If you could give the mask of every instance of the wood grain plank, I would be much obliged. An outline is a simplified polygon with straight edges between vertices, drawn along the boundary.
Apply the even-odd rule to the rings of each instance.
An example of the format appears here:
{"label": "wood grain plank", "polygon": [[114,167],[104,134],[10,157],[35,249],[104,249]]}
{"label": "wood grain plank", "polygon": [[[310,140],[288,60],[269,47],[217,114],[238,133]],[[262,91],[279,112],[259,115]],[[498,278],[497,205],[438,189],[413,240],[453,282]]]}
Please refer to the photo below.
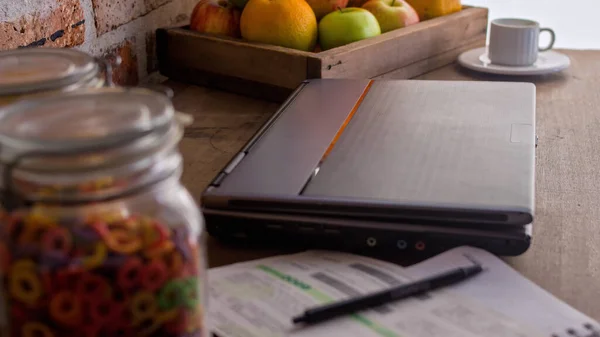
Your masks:
{"label": "wood grain plank", "polygon": [[223,75],[205,71],[178,66],[177,64],[170,64],[168,68],[168,72],[177,74],[175,79],[187,83],[192,83],[199,86],[203,86],[225,91],[231,93],[243,95],[248,97],[260,99],[272,102],[281,103],[286,100],[288,96],[292,93],[294,89],[277,86],[244,79],[234,76]]}
{"label": "wood grain plank", "polygon": [[174,79],[185,76],[181,72],[191,69],[229,76],[234,76],[244,80],[248,80],[291,89],[296,88],[307,75],[307,57],[314,54],[282,47],[250,43],[226,38],[207,35],[181,28],[174,28],[170,29],[158,29],[157,34],[157,46],[160,72],[164,75]]}
{"label": "wood grain plank", "polygon": [[477,37],[486,37],[487,28],[488,10],[484,8],[468,8],[453,14],[425,21],[415,25],[386,33],[376,37],[353,43],[316,54],[321,60],[321,78],[372,78],[404,67],[410,64],[426,59],[431,55],[438,55],[446,51],[463,46],[465,42]]}
{"label": "wood grain plank", "polygon": [[418,61],[379,76],[373,77],[377,79],[410,79],[436,69],[447,65],[453,63],[462,52],[475,48],[485,46],[486,42],[485,36],[479,36],[460,47],[446,51],[437,55],[433,55],[426,59]]}

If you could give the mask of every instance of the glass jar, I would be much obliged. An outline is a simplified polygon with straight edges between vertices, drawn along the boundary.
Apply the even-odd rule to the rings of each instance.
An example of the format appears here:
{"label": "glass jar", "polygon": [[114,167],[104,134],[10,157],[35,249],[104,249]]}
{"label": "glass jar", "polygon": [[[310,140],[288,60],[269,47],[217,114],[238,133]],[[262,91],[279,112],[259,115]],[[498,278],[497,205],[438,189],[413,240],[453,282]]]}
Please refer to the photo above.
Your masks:
{"label": "glass jar", "polygon": [[[0,108],[29,95],[44,93],[54,93],[67,92],[83,88],[97,88],[109,83],[108,79],[111,75],[110,66],[106,62],[74,49],[58,48],[24,48],[0,52]],[[107,78],[101,76],[103,70]]]}
{"label": "glass jar", "polygon": [[0,111],[0,139],[5,211],[0,230],[0,267],[2,271],[2,293],[5,298],[8,328],[12,336],[40,337],[79,336],[205,336],[205,262],[203,217],[193,199],[180,182],[182,159],[177,147],[184,131],[166,95],[139,88],[102,88],[20,101]]}

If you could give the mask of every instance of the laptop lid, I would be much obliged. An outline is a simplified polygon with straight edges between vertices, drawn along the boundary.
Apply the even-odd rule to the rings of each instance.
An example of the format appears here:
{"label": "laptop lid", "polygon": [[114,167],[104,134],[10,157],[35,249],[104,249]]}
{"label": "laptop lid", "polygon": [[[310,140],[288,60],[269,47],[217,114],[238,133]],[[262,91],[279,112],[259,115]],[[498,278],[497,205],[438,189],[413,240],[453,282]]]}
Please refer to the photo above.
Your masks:
{"label": "laptop lid", "polygon": [[203,207],[290,213],[316,214],[330,216],[339,215],[374,218],[490,224],[522,225],[532,223],[534,208],[535,109],[535,86],[524,83],[393,80],[312,80],[302,85],[224,170],[203,194]]}

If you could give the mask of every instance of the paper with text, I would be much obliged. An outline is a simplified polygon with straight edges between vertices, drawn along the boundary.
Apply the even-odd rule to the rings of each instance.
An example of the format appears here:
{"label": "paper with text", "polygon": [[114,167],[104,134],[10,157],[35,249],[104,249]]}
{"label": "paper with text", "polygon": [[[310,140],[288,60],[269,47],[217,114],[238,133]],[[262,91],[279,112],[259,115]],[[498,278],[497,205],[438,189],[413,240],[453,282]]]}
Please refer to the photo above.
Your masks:
{"label": "paper with text", "polygon": [[524,337],[545,336],[541,332],[466,297],[449,291],[439,290],[426,295],[396,302],[311,326],[294,326],[291,322],[292,317],[302,314],[306,309],[330,302],[395,286],[411,280],[411,275],[402,267],[377,260],[338,252],[311,251],[302,253],[252,261],[209,270],[209,319],[211,330],[221,337],[339,336],[352,337],[356,336],[399,337]]}
{"label": "paper with text", "polygon": [[486,271],[468,282],[460,283],[447,288],[446,291],[471,300],[494,310],[512,319],[521,321],[539,330],[546,336],[569,336],[600,337],[600,324],[562,301],[523,276],[503,261],[494,255],[486,251],[471,247],[458,247],[420,263],[405,269],[406,273],[417,279],[473,262],[478,263],[485,267]]}

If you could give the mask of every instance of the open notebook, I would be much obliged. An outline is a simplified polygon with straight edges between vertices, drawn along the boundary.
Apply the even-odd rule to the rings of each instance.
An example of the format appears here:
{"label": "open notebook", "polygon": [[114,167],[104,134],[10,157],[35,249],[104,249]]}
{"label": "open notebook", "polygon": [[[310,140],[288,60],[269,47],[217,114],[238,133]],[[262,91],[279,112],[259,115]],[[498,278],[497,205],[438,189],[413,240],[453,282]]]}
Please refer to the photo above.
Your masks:
{"label": "open notebook", "polygon": [[[495,256],[485,251],[470,247],[459,247],[407,268],[374,259],[339,252],[311,251],[246,262],[209,270],[209,322],[211,330],[220,337],[312,336],[317,337],[335,336],[422,337],[467,337],[484,336],[489,337],[572,336],[600,337],[600,324],[556,298],[521,275]],[[314,306],[355,295],[370,292],[424,277],[457,267],[471,265],[474,260],[484,266],[484,272],[462,283],[418,297],[393,303],[309,327],[293,326],[291,318]]]}

